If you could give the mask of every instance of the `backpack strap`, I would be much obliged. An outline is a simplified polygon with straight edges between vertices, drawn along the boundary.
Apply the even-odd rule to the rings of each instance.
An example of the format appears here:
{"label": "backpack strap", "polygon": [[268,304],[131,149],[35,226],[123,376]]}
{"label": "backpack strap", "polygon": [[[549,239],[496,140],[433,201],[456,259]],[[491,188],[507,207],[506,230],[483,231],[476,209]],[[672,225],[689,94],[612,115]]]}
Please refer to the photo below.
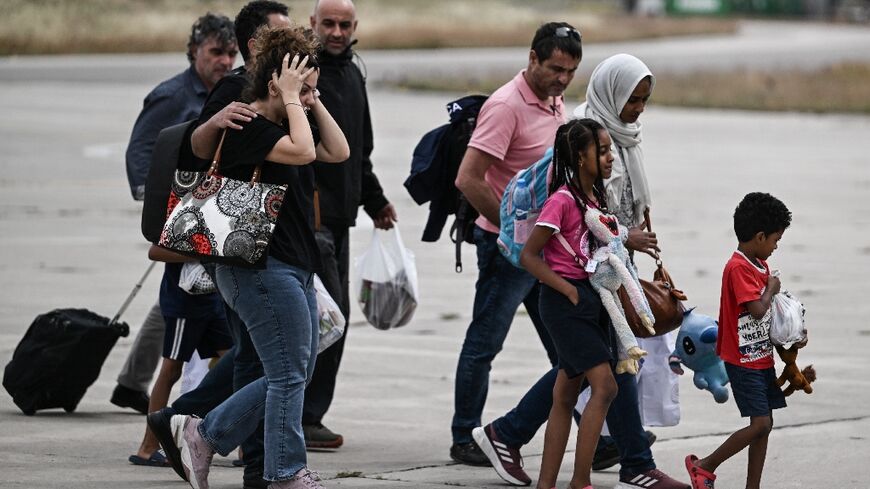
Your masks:
{"label": "backpack strap", "polygon": [[[562,246],[572,257],[574,259],[575,263],[580,264],[580,258],[573,249],[568,242],[561,232],[556,232],[555,235],[556,238]],[[569,191],[565,189],[561,189],[556,192],[561,193],[566,195],[574,199],[573,194]]]}
{"label": "backpack strap", "polygon": [[580,264],[580,258],[573,249],[568,242],[561,232],[558,232],[554,234],[556,238],[565,250],[571,255],[575,262],[575,263]]}

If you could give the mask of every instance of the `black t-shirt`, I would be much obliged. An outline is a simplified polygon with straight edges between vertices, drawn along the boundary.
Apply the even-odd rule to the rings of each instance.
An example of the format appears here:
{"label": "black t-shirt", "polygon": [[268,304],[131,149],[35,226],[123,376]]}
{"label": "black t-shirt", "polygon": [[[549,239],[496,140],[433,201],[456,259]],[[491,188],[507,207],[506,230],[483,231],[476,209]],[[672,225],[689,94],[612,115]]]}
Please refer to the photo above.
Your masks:
{"label": "black t-shirt", "polygon": [[287,188],[269,248],[270,255],[286,263],[311,272],[319,272],[321,267],[320,256],[314,237],[314,213],[313,209],[314,173],[311,165],[285,165],[265,160],[266,156],[280,139],[287,135],[287,130],[261,116],[247,123],[239,122],[243,129],[227,131],[221,154],[220,173],[226,177],[249,182],[256,166],[262,164],[260,181],[264,183],[286,184]]}
{"label": "black t-shirt", "polygon": [[197,125],[200,125],[206,122],[215,114],[231,103],[240,100],[242,92],[248,82],[247,74],[244,67],[239,67],[226,76],[222,78],[217,82],[208,96],[199,117]]}

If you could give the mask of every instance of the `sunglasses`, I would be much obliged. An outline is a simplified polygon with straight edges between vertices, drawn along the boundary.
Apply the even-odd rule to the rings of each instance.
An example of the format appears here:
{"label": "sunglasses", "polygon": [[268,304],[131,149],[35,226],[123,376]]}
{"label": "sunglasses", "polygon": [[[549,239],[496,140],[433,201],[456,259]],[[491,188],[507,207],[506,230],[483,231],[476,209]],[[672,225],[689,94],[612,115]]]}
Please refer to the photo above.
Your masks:
{"label": "sunglasses", "polygon": [[[577,41],[577,42],[581,42],[582,34],[576,29],[571,27],[564,26],[556,28],[552,35],[553,37],[562,38],[566,38],[571,37]],[[533,44],[532,49],[536,49],[547,37],[543,37]]]}
{"label": "sunglasses", "polygon": [[577,29],[570,27],[563,26],[555,29],[553,36],[561,38],[572,37],[579,42],[582,38],[581,33]]}

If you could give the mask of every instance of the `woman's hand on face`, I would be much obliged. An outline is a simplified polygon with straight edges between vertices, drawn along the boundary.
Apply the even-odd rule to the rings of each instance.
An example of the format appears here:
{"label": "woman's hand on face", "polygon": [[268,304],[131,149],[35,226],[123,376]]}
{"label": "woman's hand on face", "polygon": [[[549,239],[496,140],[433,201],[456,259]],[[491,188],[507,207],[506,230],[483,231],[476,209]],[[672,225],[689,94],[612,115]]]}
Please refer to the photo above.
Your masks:
{"label": "woman's hand on face", "polygon": [[655,233],[643,231],[639,228],[630,228],[625,245],[628,248],[636,251],[645,253],[657,259],[660,250],[657,244],[657,238]]}
{"label": "woman's hand on face", "polygon": [[300,60],[298,53],[289,61],[289,53],[284,56],[280,75],[273,72],[272,79],[284,97],[291,96],[298,98],[300,92],[303,86],[305,79],[314,71],[315,67],[307,68],[307,64],[309,59],[307,55]]}

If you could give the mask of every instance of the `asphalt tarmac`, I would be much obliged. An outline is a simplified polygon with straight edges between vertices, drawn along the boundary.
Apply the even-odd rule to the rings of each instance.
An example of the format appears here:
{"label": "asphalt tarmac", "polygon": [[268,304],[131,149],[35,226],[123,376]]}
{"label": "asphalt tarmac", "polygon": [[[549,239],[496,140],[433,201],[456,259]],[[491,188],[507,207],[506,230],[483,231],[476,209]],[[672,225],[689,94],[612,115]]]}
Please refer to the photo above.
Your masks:
{"label": "asphalt tarmac", "polygon": [[[765,488],[866,488],[870,448],[870,382],[866,378],[870,333],[866,275],[870,270],[870,169],[868,165],[870,117],[854,116],[673,109],[657,107],[653,103],[643,116],[646,164],[653,195],[652,214],[669,272],[701,313],[717,316],[721,269],[737,244],[730,226],[733,209],[745,192],[768,191],[783,200],[795,215],[770,263],[782,271],[783,285],[805,302],[810,341],[797,360],[801,366],[813,363],[819,375],[813,394],[794,393],[787,409],[777,411],[764,474]],[[181,53],[167,65],[167,56],[8,58],[0,61],[0,365],[5,365],[34,316],[57,307],[86,307],[111,318],[148,264],[145,241],[139,232],[140,205],[130,198],[124,171],[124,150],[143,97],[158,81],[185,67]],[[463,247],[464,273],[453,272],[453,246],[444,238],[436,244],[419,242],[427,211],[414,203],[401,185],[408,173],[412,149],[423,133],[448,119],[443,105],[456,95],[389,91],[374,86],[370,91],[375,134],[374,165],[389,198],[397,206],[402,239],[415,254],[420,282],[420,305],[411,324],[393,331],[379,331],[366,324],[356,304],[334,403],[324,423],[345,436],[345,445],[337,451],[309,453],[309,465],[322,473],[328,487],[379,488],[506,487],[491,469],[457,465],[449,459],[454,371],[469,317],[476,278],[473,247]],[[116,488],[187,487],[170,469],[133,467],[126,461],[141,441],[145,418],[108,403],[117,373],[146,312],[156,300],[160,274],[153,274],[124,316],[134,331],[117,345],[74,414],[55,409],[24,417],[5,392],[0,393],[0,488]],[[732,401],[719,405],[685,375],[681,381],[682,422],[676,427],[652,428],[659,437],[652,450],[659,468],[687,482],[683,459],[687,453],[706,454],[744,423]],[[549,365],[531,324],[521,307],[504,347],[493,365],[484,423],[509,410]],[[218,456],[210,480],[213,488],[240,488],[241,471]],[[745,453],[720,467],[718,487],[742,487],[745,475]],[[371,223],[364,215],[352,233],[351,257],[361,254],[371,238]],[[534,479],[539,469],[543,430],[523,451],[526,468]],[[595,487],[612,488],[619,479],[615,468],[592,474]],[[564,462],[560,487],[567,483],[573,456],[570,452]],[[53,59],[73,76],[52,74]],[[385,77],[369,63],[370,77]],[[135,64],[134,77],[118,75]]]}

